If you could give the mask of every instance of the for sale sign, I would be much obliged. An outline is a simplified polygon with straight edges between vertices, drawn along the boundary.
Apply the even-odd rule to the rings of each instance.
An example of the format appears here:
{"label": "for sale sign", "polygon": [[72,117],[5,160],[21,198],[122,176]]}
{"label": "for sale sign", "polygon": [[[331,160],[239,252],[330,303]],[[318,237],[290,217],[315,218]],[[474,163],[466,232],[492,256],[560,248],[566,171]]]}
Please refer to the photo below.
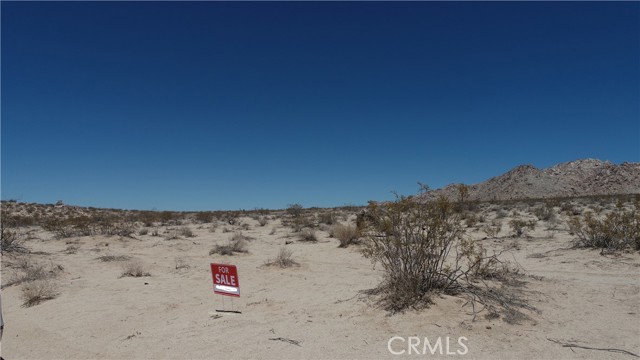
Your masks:
{"label": "for sale sign", "polygon": [[213,280],[214,293],[222,295],[240,297],[240,289],[236,265],[216,264],[211,262],[211,268]]}

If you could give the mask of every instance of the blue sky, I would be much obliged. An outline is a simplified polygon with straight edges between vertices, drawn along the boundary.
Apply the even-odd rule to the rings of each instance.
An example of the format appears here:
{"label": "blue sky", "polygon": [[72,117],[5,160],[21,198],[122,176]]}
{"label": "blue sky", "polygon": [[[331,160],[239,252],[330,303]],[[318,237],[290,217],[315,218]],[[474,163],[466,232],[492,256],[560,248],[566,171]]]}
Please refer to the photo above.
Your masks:
{"label": "blue sky", "polygon": [[640,2],[501,2],[483,3],[437,2],[309,3],[282,2],[236,3],[202,2],[1,2],[1,31],[2,199],[49,203],[61,200],[71,204],[114,208],[192,210],[282,208],[292,203],[325,207],[392,199],[391,191],[415,194],[418,180],[435,188],[454,182],[477,183],[524,163],[542,167],[581,158],[598,158],[615,162],[640,161]]}

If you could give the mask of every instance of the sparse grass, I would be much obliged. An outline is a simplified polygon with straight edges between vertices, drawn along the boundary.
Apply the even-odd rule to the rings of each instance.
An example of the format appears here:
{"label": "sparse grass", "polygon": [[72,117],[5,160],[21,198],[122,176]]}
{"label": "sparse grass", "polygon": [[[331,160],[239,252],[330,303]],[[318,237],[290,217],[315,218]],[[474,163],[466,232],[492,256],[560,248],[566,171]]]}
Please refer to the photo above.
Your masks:
{"label": "sparse grass", "polygon": [[299,236],[299,240],[305,242],[318,242],[317,237],[315,231],[312,229],[305,229],[300,232]]}
{"label": "sparse grass", "polygon": [[150,276],[150,273],[146,269],[142,262],[138,260],[132,260],[125,264],[123,268],[123,272],[120,277],[143,277]]}
{"label": "sparse grass", "polygon": [[336,238],[340,241],[339,247],[345,248],[352,244],[357,244],[360,236],[358,229],[353,225],[349,225],[337,224],[333,226],[331,233]]}
{"label": "sparse grass", "polygon": [[186,261],[184,258],[175,257],[175,269],[178,270],[182,269],[186,269],[190,268],[190,266]]}
{"label": "sparse grass", "polygon": [[103,262],[111,262],[122,261],[126,261],[131,259],[131,257],[126,255],[106,255],[95,258]]}
{"label": "sparse grass", "polygon": [[30,307],[41,303],[47,300],[54,299],[59,293],[57,285],[53,281],[49,279],[38,279],[22,285],[22,297],[24,301],[23,306]]}
{"label": "sparse grass", "polygon": [[273,260],[268,260],[265,264],[268,266],[278,266],[282,268],[286,268],[299,265],[297,262],[292,259],[292,251],[283,246],[280,249],[275,259]]}
{"label": "sparse grass", "polygon": [[196,236],[193,232],[189,227],[184,226],[179,229],[179,234],[186,237],[194,237]]}
{"label": "sparse grass", "polygon": [[240,233],[236,233],[228,242],[227,244],[221,245],[217,245],[209,251],[209,255],[219,254],[220,255],[233,255],[236,253],[248,253],[247,244],[247,238]]}

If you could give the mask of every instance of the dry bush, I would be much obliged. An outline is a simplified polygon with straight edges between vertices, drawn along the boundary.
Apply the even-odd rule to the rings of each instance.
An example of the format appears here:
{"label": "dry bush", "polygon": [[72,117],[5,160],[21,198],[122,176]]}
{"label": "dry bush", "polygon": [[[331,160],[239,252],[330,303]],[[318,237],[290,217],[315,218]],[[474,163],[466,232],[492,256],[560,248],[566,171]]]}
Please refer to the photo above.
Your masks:
{"label": "dry bush", "polygon": [[54,299],[59,293],[57,285],[53,281],[49,279],[40,279],[27,283],[22,286],[22,297],[24,301],[23,306],[30,307],[39,304],[44,301]]}
{"label": "dry bush", "polygon": [[103,262],[105,262],[126,261],[131,259],[131,257],[126,255],[106,255],[95,258]]}
{"label": "dry bush", "polygon": [[272,266],[278,266],[282,268],[286,268],[299,265],[297,262],[292,259],[292,252],[284,246],[280,248],[280,249],[275,259],[273,260],[268,260],[265,265]]}
{"label": "dry bush", "polygon": [[46,279],[55,278],[59,273],[63,271],[63,267],[60,265],[48,264],[50,265],[44,265],[40,262],[34,261],[31,258],[25,257],[17,260],[16,267],[19,272],[14,279],[4,286],[6,286]]}
{"label": "dry bush", "polygon": [[443,197],[438,202],[420,203],[406,197],[399,197],[393,202],[382,204],[370,203],[365,216],[367,228],[367,235],[363,255],[375,263],[381,263],[385,273],[384,279],[379,288],[383,294],[382,301],[387,309],[395,312],[429,301],[429,294],[434,291],[448,293],[454,293],[456,275],[443,264],[454,243],[462,234],[459,222],[459,214],[454,213],[454,207]]}
{"label": "dry bush", "polygon": [[608,214],[601,220],[594,217],[590,211],[584,215],[582,220],[578,217],[572,218],[569,222],[570,233],[577,235],[576,246],[601,248],[604,251],[612,251],[628,249],[640,250],[640,213],[635,209],[628,211],[619,209]]}
{"label": "dry bush", "polygon": [[483,227],[483,231],[487,234],[488,237],[493,238],[497,237],[501,230],[502,226],[502,225],[501,221],[500,221],[496,219],[492,220],[491,224],[487,224]]}
{"label": "dry bush", "polygon": [[337,222],[337,216],[335,211],[331,210],[332,211],[327,211],[320,213],[319,218],[319,222],[324,224],[331,225],[336,224]]}
{"label": "dry bush", "polygon": [[[479,311],[475,310],[475,303],[483,304],[484,308],[496,312],[501,309],[505,311],[519,311],[516,303],[490,291],[489,285],[476,285],[474,279],[489,279],[485,281],[506,281],[517,275],[509,268],[507,263],[499,260],[498,254],[488,255],[484,249],[472,241],[463,239],[459,213],[445,197],[432,202],[419,202],[410,197],[399,196],[395,201],[381,204],[371,202],[365,212],[366,226],[365,241],[363,251],[364,256],[371,259],[374,264],[381,264],[384,271],[383,281],[374,291],[380,298],[381,304],[391,312],[401,311],[407,308],[417,308],[431,303],[431,296],[438,293],[465,296],[474,307],[474,315]],[[455,256],[449,257],[451,249],[455,249]]]}
{"label": "dry bush", "polygon": [[0,217],[0,253],[11,252],[27,252],[27,250],[23,244],[25,240],[25,234],[20,231],[17,227],[15,219],[9,216],[2,214]]}
{"label": "dry bush", "polygon": [[331,232],[332,236],[336,238],[340,241],[339,247],[345,248],[352,244],[357,244],[360,236],[360,233],[355,225],[349,225],[337,224],[332,227]]}
{"label": "dry bush", "polygon": [[527,231],[535,229],[536,221],[534,220],[529,221],[525,221],[520,219],[514,219],[509,222],[509,225],[511,228],[515,237],[520,237],[526,234]]}
{"label": "dry bush", "polygon": [[189,227],[184,226],[179,229],[179,234],[186,237],[194,237],[196,236],[193,232]]}
{"label": "dry bush", "polygon": [[542,206],[539,206],[534,209],[534,214],[539,220],[546,221],[551,221],[555,220],[556,215],[555,211],[552,207],[547,204],[543,204]]}
{"label": "dry bush", "polygon": [[143,228],[138,231],[138,235],[143,236],[148,234],[149,232],[150,231],[146,228]]}
{"label": "dry bush", "polygon": [[318,242],[315,231],[311,229],[305,229],[300,232],[299,236],[299,240],[305,242]]}
{"label": "dry bush", "polygon": [[265,216],[261,216],[260,218],[259,216],[258,220],[259,226],[263,227],[267,225],[268,224],[268,220]]}
{"label": "dry bush", "polygon": [[201,223],[209,223],[212,221],[213,217],[213,213],[209,212],[197,212],[195,216],[196,220]]}
{"label": "dry bush", "polygon": [[229,240],[227,244],[221,245],[217,245],[212,249],[210,250],[209,255],[219,254],[220,255],[233,255],[236,253],[248,253],[247,242],[248,238],[238,232]]}
{"label": "dry bush", "polygon": [[143,277],[150,276],[150,273],[146,269],[142,262],[138,260],[132,260],[125,264],[123,268],[123,272],[120,277]]}

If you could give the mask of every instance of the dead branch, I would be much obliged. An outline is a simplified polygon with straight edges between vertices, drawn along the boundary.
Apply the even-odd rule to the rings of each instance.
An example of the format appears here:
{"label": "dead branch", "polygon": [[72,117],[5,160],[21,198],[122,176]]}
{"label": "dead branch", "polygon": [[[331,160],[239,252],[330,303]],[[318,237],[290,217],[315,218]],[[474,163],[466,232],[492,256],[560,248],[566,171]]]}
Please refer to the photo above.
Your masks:
{"label": "dead branch", "polygon": [[556,339],[546,338],[550,341],[558,344],[562,346],[563,347],[574,348],[579,348],[593,350],[605,351],[612,352],[621,353],[629,355],[636,357],[640,357],[639,355],[630,352],[622,349],[612,348],[598,348],[585,346],[569,343],[562,342]]}
{"label": "dead branch", "polygon": [[300,341],[288,339],[286,338],[279,337],[277,338],[269,338],[269,340],[273,340],[286,342],[297,346],[301,346],[300,343]]}

